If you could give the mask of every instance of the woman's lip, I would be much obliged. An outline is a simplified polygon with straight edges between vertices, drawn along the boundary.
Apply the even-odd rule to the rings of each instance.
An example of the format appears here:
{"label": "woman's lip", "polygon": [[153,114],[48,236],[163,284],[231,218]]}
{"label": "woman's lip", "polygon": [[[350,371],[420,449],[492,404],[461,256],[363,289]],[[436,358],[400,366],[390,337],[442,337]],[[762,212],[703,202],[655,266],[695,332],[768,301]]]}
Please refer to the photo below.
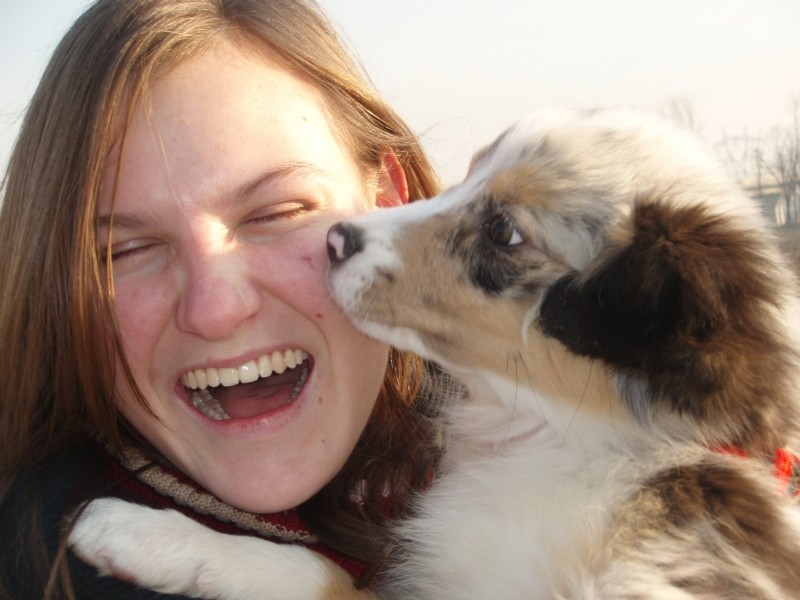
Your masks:
{"label": "woman's lip", "polygon": [[233,437],[243,437],[277,433],[297,417],[306,404],[309,393],[316,381],[316,374],[313,363],[311,363],[307,380],[295,398],[288,402],[261,414],[245,418],[234,418],[222,420],[215,420],[208,417],[193,407],[191,403],[191,391],[179,382],[177,394],[185,411],[205,428],[224,436]]}

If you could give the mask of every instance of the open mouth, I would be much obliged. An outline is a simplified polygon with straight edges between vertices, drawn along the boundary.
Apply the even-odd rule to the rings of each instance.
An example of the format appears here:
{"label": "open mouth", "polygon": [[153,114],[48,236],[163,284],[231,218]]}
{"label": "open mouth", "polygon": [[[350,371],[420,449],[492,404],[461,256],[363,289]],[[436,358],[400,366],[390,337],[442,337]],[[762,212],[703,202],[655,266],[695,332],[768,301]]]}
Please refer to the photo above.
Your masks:
{"label": "open mouth", "polygon": [[188,391],[191,406],[208,418],[217,421],[252,418],[271,412],[295,400],[305,385],[311,368],[309,356],[304,350],[291,349],[281,352],[277,351],[238,367],[197,369],[185,373],[180,379]]}

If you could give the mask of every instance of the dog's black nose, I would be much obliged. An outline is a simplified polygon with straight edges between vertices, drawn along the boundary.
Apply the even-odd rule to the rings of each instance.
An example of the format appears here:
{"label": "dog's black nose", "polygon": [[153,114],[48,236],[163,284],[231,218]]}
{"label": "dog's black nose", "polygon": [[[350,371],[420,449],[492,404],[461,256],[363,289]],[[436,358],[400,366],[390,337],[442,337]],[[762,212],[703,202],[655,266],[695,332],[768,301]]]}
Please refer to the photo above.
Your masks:
{"label": "dog's black nose", "polygon": [[327,237],[328,253],[332,264],[340,263],[362,250],[362,229],[346,223],[338,223],[329,230]]}

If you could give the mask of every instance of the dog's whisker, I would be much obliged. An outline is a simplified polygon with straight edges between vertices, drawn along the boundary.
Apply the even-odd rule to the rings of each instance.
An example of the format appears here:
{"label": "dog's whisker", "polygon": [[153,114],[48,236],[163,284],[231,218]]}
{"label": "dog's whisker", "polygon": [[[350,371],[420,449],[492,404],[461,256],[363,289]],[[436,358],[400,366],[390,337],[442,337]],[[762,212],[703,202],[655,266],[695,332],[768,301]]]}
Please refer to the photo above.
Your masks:
{"label": "dog's whisker", "polygon": [[515,383],[514,390],[514,396],[508,420],[508,423],[504,437],[506,441],[511,437],[511,429],[515,420],[518,398],[519,385],[518,376],[518,360],[516,356],[512,357],[510,354],[506,354],[506,364],[508,369],[509,362],[513,360],[514,370],[514,379]]}
{"label": "dog's whisker", "polygon": [[593,359],[589,363],[589,371],[587,375],[583,390],[578,398],[575,408],[564,432],[563,438],[565,441],[584,402],[585,396],[589,387],[595,363]]}
{"label": "dog's whisker", "polygon": [[579,400],[579,405],[582,403],[585,397],[591,381],[592,375],[596,361],[592,359],[589,365],[589,372],[587,375],[585,384]]}
{"label": "dog's whisker", "polygon": [[365,308],[359,319],[359,327],[363,330],[368,324],[372,322],[372,318],[371,318],[375,300],[371,299],[369,303]]}

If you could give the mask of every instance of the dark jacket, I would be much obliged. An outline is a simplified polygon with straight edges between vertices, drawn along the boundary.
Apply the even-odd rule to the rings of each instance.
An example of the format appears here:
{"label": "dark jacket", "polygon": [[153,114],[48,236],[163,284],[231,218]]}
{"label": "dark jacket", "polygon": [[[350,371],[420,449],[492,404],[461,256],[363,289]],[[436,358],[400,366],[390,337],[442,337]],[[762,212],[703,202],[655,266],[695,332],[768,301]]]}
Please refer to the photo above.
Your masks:
{"label": "dark jacket", "polygon": [[[16,600],[35,600],[43,597],[43,584],[33,569],[39,559],[19,553],[23,547],[18,541],[20,534],[30,526],[39,526],[46,543],[49,556],[54,557],[58,549],[65,516],[77,504],[76,498],[85,497],[86,489],[94,490],[89,497],[112,496],[158,508],[174,508],[216,530],[226,533],[267,536],[195,511],[177,503],[162,490],[155,489],[135,476],[101,447],[94,445],[61,457],[32,472],[20,477],[0,504],[0,579]],[[159,594],[111,577],[100,577],[94,569],[70,552],[68,558],[70,575],[78,600],[182,600],[180,596]],[[276,515],[245,515],[269,526],[274,525],[293,534],[299,532],[307,537],[311,536],[294,510]],[[191,490],[191,496],[204,496],[214,503],[220,502],[175,469],[161,465],[157,471],[181,487]],[[365,566],[333,552],[318,543],[311,542],[306,545],[332,559],[356,577],[363,574]],[[31,503],[35,503],[34,520],[29,519]]]}

